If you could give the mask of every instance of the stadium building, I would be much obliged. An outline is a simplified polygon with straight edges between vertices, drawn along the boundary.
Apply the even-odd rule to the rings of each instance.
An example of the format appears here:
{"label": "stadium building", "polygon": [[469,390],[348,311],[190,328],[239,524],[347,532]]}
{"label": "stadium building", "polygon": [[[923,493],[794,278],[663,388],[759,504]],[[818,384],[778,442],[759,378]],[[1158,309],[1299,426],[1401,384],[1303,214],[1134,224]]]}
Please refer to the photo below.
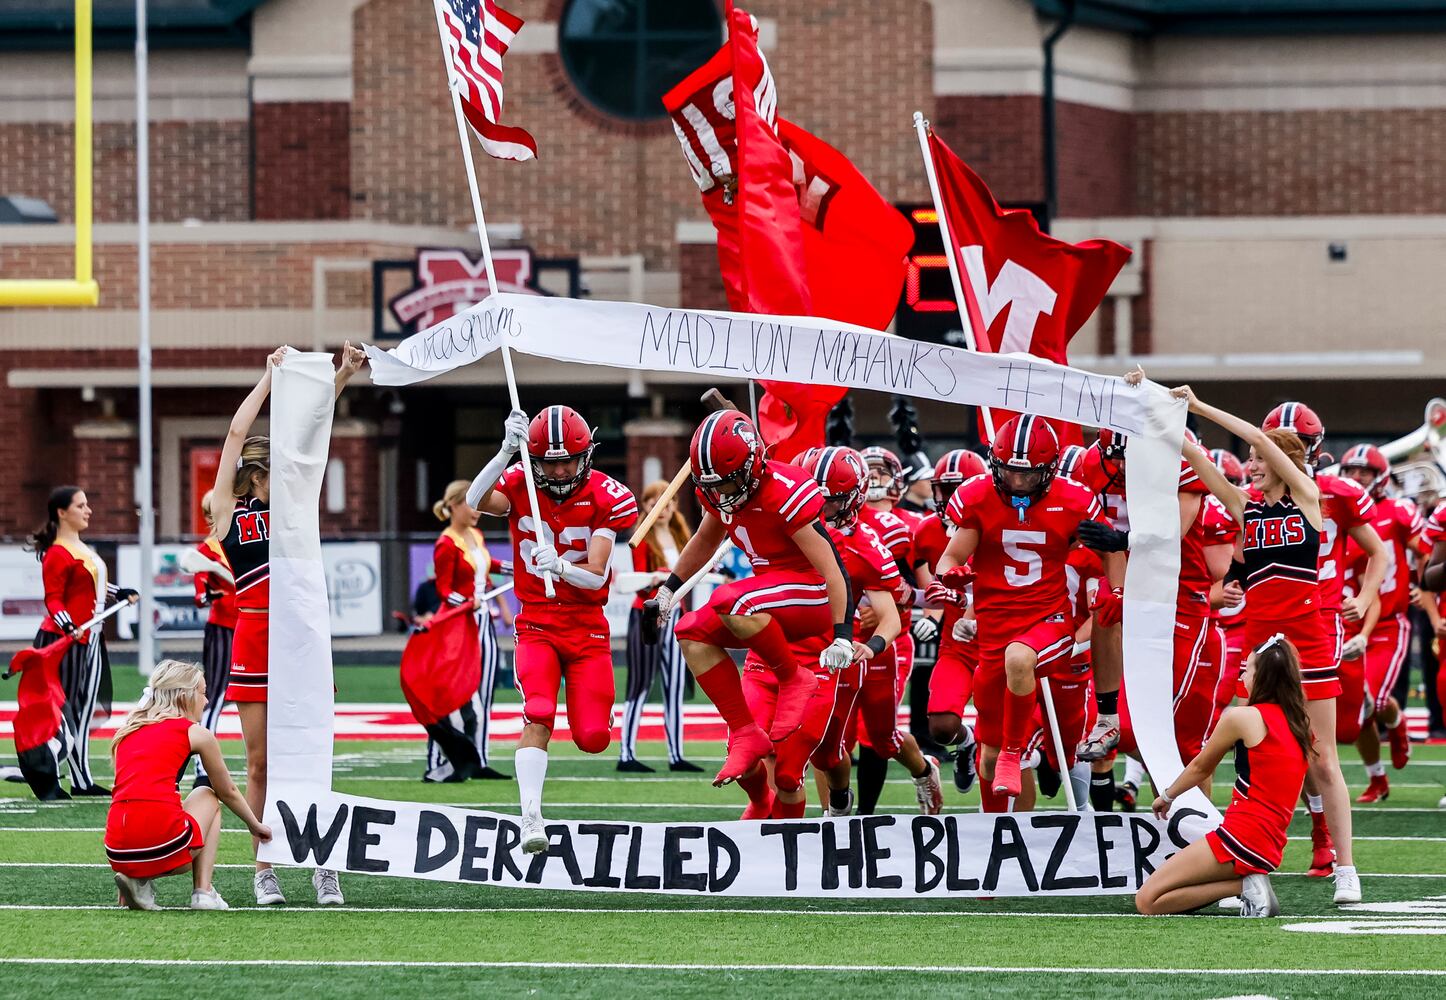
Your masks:
{"label": "stadium building", "polygon": [[[1072,345],[1074,363],[1112,373],[1139,359],[1158,381],[1189,381],[1227,405],[1254,414],[1287,397],[1316,403],[1334,436],[1387,438],[1419,426],[1423,404],[1446,373],[1446,284],[1439,279],[1446,248],[1446,3],[1160,0],[753,0],[783,113],[844,151],[888,199],[912,211],[929,201],[911,115],[918,108],[1007,204],[1030,207],[1062,238],[1111,237],[1135,249],[1105,303]],[[151,12],[150,137],[156,449],[137,456],[133,4],[96,0],[94,260],[102,297],[98,309],[0,310],[0,535],[26,532],[54,481],[79,480],[96,500],[95,535],[133,536],[133,467],[153,461],[160,538],[197,533],[196,500],[208,480],[229,415],[274,345],[334,349],[345,339],[387,344],[478,289],[477,240],[430,7],[421,0],[174,0]],[[537,136],[536,162],[477,161],[501,283],[546,292],[708,307],[724,305],[711,229],[658,96],[717,49],[723,21],[716,0],[511,0],[526,24],[508,55],[507,119]],[[323,532],[385,535],[431,528],[429,506],[447,480],[472,473],[494,444],[505,408],[500,363],[485,362],[406,393],[362,387],[344,398],[333,444]],[[70,0],[30,0],[0,10],[0,196],[0,278],[53,276],[68,270],[73,239]],[[636,485],[677,467],[703,385],[525,359],[519,363],[525,405],[569,401],[601,428],[600,466]],[[913,282],[899,306],[897,333],[946,339],[958,325],[933,228],[920,222]],[[921,403],[925,438],[934,453],[968,436],[960,410]],[[856,400],[861,440],[887,440],[886,398]]]}

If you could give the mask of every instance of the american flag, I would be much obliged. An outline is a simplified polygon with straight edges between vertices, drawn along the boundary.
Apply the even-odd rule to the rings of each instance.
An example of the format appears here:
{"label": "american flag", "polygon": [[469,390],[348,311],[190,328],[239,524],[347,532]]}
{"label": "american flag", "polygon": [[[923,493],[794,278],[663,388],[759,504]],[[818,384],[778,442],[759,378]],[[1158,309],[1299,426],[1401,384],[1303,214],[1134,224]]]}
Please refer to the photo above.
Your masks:
{"label": "american flag", "polygon": [[500,120],[503,103],[503,74],[502,59],[524,20],[502,9],[492,0],[434,0],[450,87],[460,95],[463,113],[487,153],[500,159],[525,160],[536,157],[536,143],[525,129],[501,124]]}

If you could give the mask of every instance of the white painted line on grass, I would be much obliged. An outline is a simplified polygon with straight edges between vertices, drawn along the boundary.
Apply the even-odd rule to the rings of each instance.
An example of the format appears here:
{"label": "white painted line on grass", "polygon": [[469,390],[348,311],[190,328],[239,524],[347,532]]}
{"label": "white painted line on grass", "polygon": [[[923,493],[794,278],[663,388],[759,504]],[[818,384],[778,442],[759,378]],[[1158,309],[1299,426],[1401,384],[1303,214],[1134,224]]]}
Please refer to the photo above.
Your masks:
{"label": "white painted line on grass", "polygon": [[216,959],[83,958],[0,957],[0,964],[25,965],[178,966],[201,967],[434,968],[633,971],[732,972],[826,972],[898,974],[1053,974],[1064,973],[1101,975],[1296,976],[1343,976],[1446,977],[1446,969],[1412,970],[1390,969],[1289,969],[1273,968],[1243,969],[1100,967],[1073,967],[1057,964],[1049,966],[806,964],[634,963],[509,961],[308,960]]}

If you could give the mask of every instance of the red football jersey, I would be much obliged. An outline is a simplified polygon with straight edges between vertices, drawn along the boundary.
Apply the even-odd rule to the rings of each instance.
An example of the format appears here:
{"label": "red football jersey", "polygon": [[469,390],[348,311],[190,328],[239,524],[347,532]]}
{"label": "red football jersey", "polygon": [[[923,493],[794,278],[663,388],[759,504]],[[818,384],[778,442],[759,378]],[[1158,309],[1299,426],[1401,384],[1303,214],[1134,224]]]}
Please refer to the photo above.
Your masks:
{"label": "red football jersey", "polygon": [[1339,611],[1342,601],[1346,538],[1352,528],[1372,522],[1374,515],[1374,505],[1369,495],[1354,481],[1331,475],[1320,474],[1315,477],[1321,493],[1322,528],[1320,533],[1319,580],[1320,608],[1326,611]]}
{"label": "red football jersey", "polygon": [[[1202,507],[1201,522],[1204,533],[1204,546],[1226,545],[1235,546],[1241,537],[1240,527],[1223,504],[1213,496],[1207,496]],[[1219,620],[1222,627],[1235,627],[1243,624],[1244,601],[1233,608],[1214,609],[1211,614]]]}
{"label": "red football jersey", "polygon": [[[1387,573],[1379,592],[1381,606],[1380,615],[1382,620],[1406,612],[1409,606],[1411,574],[1408,554],[1424,525],[1415,504],[1400,498],[1388,498],[1376,502],[1372,523],[1385,544],[1388,557]],[[1357,579],[1364,574],[1368,560],[1365,553],[1353,539],[1348,539],[1345,558],[1349,576]]]}
{"label": "red football jersey", "polygon": [[1215,580],[1210,572],[1206,557],[1206,548],[1224,544],[1233,545],[1239,533],[1238,527],[1226,510],[1213,496],[1207,495],[1190,529],[1181,539],[1181,557],[1177,603],[1177,616],[1195,618],[1208,617],[1211,613],[1209,596]]}
{"label": "red football jersey", "polygon": [[818,518],[826,500],[814,479],[804,470],[780,462],[768,461],[762,473],[759,488],[743,507],[728,513],[719,512],[700,491],[695,491],[701,507],[721,520],[729,537],[748,557],[756,574],[770,571],[815,572],[813,565],[791,536]]}
{"label": "red football jersey", "polygon": [[1422,538],[1423,542],[1429,547],[1446,538],[1446,500],[1437,505],[1425,523]]}
{"label": "red football jersey", "polygon": [[947,508],[946,515],[958,527],[977,530],[981,536],[971,561],[974,576],[974,601],[980,617],[1017,617],[1022,625],[1067,610],[1068,594],[1065,566],[1080,523],[1086,520],[1106,520],[1098,496],[1071,480],[1055,479],[1046,494],[1026,508],[1016,509],[998,493],[990,476],[981,474],[958,487]]}
{"label": "red football jersey", "polygon": [[[866,524],[860,523],[847,530],[828,527],[829,534],[843,561],[854,599],[861,598],[866,591],[885,591],[894,594],[897,599],[904,584],[893,554],[886,548],[873,528]],[[856,615],[854,626],[856,639],[863,641],[873,634],[873,630],[861,628]]]}
{"label": "red football jersey", "polygon": [[1102,561],[1098,553],[1082,545],[1076,545],[1071,551],[1066,563],[1066,576],[1073,628],[1076,632],[1091,618],[1093,598],[1099,584],[1105,577]]}
{"label": "red football jersey", "polygon": [[[541,489],[537,491],[539,513],[544,524],[543,538],[556,547],[561,556],[571,562],[585,562],[593,534],[604,530],[616,533],[632,528],[638,518],[638,505],[629,488],[594,468],[587,480],[565,500],[558,502]],[[532,559],[536,543],[534,522],[531,515],[522,465],[516,464],[506,471],[495,489],[510,501],[508,519],[513,551],[515,594],[520,603],[604,605],[611,589],[606,585],[595,590],[582,589],[560,580],[555,582],[556,601],[549,601]]]}
{"label": "red football jersey", "polygon": [[[933,573],[947,545],[952,531],[951,525],[947,528],[941,514],[935,513],[922,517],[914,537],[914,565],[925,563]],[[952,636],[952,626],[964,615],[964,609],[951,605],[943,608],[940,623],[941,632],[939,640],[941,647],[959,643]],[[972,597],[972,584],[968,589]]]}
{"label": "red football jersey", "polygon": [[[1086,450],[1072,479],[1081,484],[1099,496],[1111,524],[1119,530],[1126,531],[1130,528],[1124,471],[1119,469],[1112,475],[1106,468],[1099,447],[1096,443]],[[1178,490],[1184,492],[1208,493],[1208,489],[1195,473],[1187,460],[1182,459]]]}
{"label": "red football jersey", "polygon": [[896,560],[903,560],[905,565],[911,565],[913,544],[911,527],[907,521],[894,511],[872,509],[867,504],[859,511],[858,521],[869,526]]}

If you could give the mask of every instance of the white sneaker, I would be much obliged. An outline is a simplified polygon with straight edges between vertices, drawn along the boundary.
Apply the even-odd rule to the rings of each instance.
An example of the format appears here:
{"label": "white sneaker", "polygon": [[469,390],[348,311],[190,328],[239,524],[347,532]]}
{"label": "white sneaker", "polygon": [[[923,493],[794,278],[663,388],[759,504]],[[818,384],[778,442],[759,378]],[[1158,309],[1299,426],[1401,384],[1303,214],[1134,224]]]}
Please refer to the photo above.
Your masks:
{"label": "white sneaker", "polygon": [[537,854],[545,852],[549,846],[549,841],[543,818],[536,812],[530,812],[523,815],[521,823],[521,845],[525,854]]}
{"label": "white sneaker", "polygon": [[1360,879],[1355,868],[1337,865],[1334,876],[1335,889],[1333,902],[1337,904],[1358,903],[1362,901],[1362,893]]}
{"label": "white sneaker", "polygon": [[190,909],[213,911],[230,909],[228,904],[214,888],[193,891],[190,904]]}
{"label": "white sneaker", "polygon": [[256,872],[254,876],[254,887],[256,904],[262,906],[284,904],[286,900],[282,892],[273,869],[268,868]]}
{"label": "white sneaker", "polygon": [[938,760],[931,756],[925,758],[928,769],[924,776],[914,779],[917,800],[921,814],[928,815],[938,815],[942,810],[943,800]]}
{"label": "white sneaker", "polygon": [[1103,759],[1117,747],[1120,738],[1119,715],[1098,715],[1096,723],[1089,734],[1077,747],[1076,759],[1083,761],[1093,761]]}
{"label": "white sneaker", "polygon": [[838,809],[833,808],[829,803],[825,805],[824,815],[830,817],[835,817],[852,816],[854,805],[854,793],[851,788],[847,790],[847,800],[846,805]]}
{"label": "white sneaker", "polygon": [[1253,874],[1244,877],[1242,883],[1240,915],[1244,917],[1274,917],[1279,915],[1280,908],[1268,876],[1261,874]]}
{"label": "white sneaker", "polygon": [[1238,911],[1242,909],[1242,899],[1238,896],[1229,896],[1218,901],[1218,907],[1223,910],[1232,911]]}
{"label": "white sneaker", "polygon": [[114,877],[121,898],[127,908],[134,910],[144,910],[153,911],[161,909],[154,898],[153,879],[139,879],[117,873]]}
{"label": "white sneaker", "polygon": [[344,905],[345,901],[339,885],[338,873],[334,870],[318,868],[313,873],[312,879],[317,905]]}

